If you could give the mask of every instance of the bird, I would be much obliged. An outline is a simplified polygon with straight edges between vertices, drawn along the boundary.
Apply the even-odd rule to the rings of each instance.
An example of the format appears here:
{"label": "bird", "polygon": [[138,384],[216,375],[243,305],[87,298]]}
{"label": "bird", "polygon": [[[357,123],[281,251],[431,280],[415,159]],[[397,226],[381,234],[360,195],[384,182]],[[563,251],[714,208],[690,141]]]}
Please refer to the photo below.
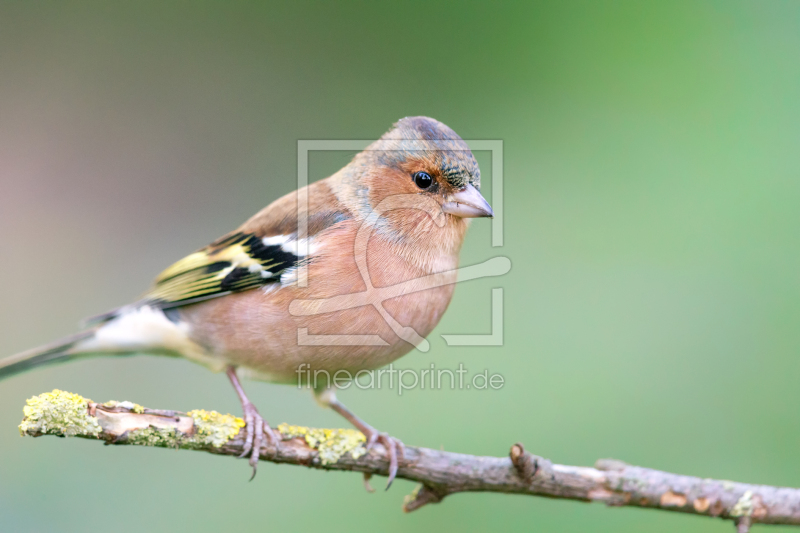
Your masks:
{"label": "bird", "polygon": [[381,443],[388,465],[387,490],[396,476],[404,448],[402,442],[364,422],[339,401],[329,376],[347,376],[384,367],[418,346],[438,323],[453,297],[461,247],[471,218],[493,217],[493,210],[480,191],[480,168],[467,143],[445,124],[426,116],[404,117],[337,172],[275,200],[232,232],[167,267],[139,300],[88,320],[84,330],[45,346],[0,360],[0,380],[43,365],[96,356],[151,354],[182,357],[228,377],[241,403],[245,423],[242,458],[248,458],[254,476],[262,448],[279,439],[246,394],[239,377],[276,383],[308,385],[319,403],[337,412],[365,435],[368,450]]}

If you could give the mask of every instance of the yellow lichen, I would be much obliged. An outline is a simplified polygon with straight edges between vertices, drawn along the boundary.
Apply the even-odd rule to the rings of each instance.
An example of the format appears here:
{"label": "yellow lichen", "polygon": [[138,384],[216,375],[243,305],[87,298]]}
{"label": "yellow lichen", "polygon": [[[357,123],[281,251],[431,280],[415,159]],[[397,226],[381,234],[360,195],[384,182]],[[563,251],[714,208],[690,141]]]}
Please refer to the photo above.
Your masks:
{"label": "yellow lichen", "polygon": [[[22,435],[35,435],[51,434],[63,436],[99,436],[102,430],[97,418],[89,415],[88,405],[91,401],[79,395],[59,390],[54,391],[27,399],[27,404],[23,409],[25,417],[19,427]],[[245,420],[228,414],[223,415],[215,411],[195,410],[186,414],[193,419],[194,430],[192,434],[185,434],[175,428],[143,427],[127,431],[124,436],[127,443],[136,445],[201,449],[209,446],[220,447],[236,436],[245,425]],[[107,407],[120,407],[138,414],[144,413],[146,408],[131,402],[110,401],[102,404]]]}
{"label": "yellow lichen", "polygon": [[752,516],[753,510],[753,491],[747,490],[739,499],[731,510],[730,515],[732,517]]}
{"label": "yellow lichen", "polygon": [[173,427],[163,428],[150,427],[131,430],[126,434],[126,443],[134,445],[191,449],[204,449],[209,446],[220,447],[236,436],[245,424],[243,419],[227,414],[223,415],[215,411],[195,410],[186,414],[193,418],[194,430],[193,434],[185,434]]}
{"label": "yellow lichen", "polygon": [[132,445],[173,448],[179,448],[186,440],[182,434],[174,428],[157,428],[151,427],[136,429],[127,432],[126,437],[126,443]]}
{"label": "yellow lichen", "polygon": [[110,408],[119,407],[123,408],[138,414],[142,414],[145,412],[145,408],[142,406],[129,401],[124,401],[120,402],[113,400],[106,402],[103,405]]}
{"label": "yellow lichen", "polygon": [[186,413],[194,419],[195,433],[192,438],[197,444],[207,443],[215,447],[219,447],[226,443],[231,439],[238,435],[239,431],[245,426],[245,421],[241,418],[228,414],[223,415],[215,411],[195,410]]}
{"label": "yellow lichen", "polygon": [[76,394],[55,389],[51,392],[29,398],[23,410],[25,416],[19,427],[21,435],[33,435],[52,434],[62,436],[96,436],[101,432],[101,428],[96,418],[89,415],[87,407],[90,400]]}
{"label": "yellow lichen", "polygon": [[283,423],[276,427],[285,439],[296,438],[303,438],[310,447],[318,450],[320,462],[324,465],[336,463],[345,453],[350,453],[353,459],[357,459],[366,453],[365,444],[367,438],[359,431],[351,429],[327,429],[311,428],[300,426],[294,426]]}
{"label": "yellow lichen", "polygon": [[424,488],[424,484],[418,484],[412,491],[412,492],[404,497],[403,505],[404,509],[409,505],[414,502],[415,502],[419,495],[420,491]]}

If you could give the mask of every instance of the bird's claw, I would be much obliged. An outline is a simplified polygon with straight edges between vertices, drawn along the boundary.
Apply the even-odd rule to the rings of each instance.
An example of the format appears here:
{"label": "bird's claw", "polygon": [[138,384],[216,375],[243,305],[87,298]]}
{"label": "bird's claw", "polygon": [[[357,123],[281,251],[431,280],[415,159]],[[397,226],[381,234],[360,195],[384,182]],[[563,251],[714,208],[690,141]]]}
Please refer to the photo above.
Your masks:
{"label": "bird's claw", "polygon": [[367,437],[366,448],[367,451],[371,450],[377,442],[384,446],[389,463],[388,482],[387,480],[386,490],[389,489],[396,476],[399,465],[399,460],[405,458],[405,446],[400,440],[391,436],[386,433],[376,431],[372,431]]}
{"label": "bird's claw", "polygon": [[277,437],[258,412],[255,406],[251,403],[243,404],[245,425],[244,430],[245,441],[242,454],[238,458],[249,457],[249,463],[253,470],[250,481],[255,477],[262,447],[268,440],[269,444],[276,445],[278,440]]}

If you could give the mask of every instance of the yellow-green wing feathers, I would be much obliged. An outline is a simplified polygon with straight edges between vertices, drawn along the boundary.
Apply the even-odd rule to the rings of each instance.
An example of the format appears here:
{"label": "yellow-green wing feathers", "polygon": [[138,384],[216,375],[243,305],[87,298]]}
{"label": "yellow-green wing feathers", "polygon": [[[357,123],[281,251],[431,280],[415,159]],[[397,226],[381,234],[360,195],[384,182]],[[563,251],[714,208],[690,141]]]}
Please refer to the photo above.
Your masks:
{"label": "yellow-green wing feathers", "polygon": [[284,248],[275,238],[262,239],[252,234],[238,232],[225,237],[203,249],[193,253],[172,265],[159,275],[152,290],[145,295],[145,300],[156,304],[163,308],[175,307],[235,292],[246,290],[279,281],[281,272],[297,264],[298,257]]}

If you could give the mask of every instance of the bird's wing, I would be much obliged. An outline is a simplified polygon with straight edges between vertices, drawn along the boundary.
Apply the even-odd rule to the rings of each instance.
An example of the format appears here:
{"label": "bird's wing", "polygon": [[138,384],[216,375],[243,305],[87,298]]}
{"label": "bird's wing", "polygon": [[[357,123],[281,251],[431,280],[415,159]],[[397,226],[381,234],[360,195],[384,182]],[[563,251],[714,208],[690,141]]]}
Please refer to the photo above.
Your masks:
{"label": "bird's wing", "polygon": [[308,186],[307,237],[298,241],[297,192],[288,194],[256,214],[236,231],[173,264],[158,276],[153,287],[144,297],[144,302],[166,309],[280,282],[282,273],[305,261],[312,260],[311,253],[316,246],[311,244],[320,233],[347,218],[328,185],[323,181]]}
{"label": "bird's wing", "polygon": [[279,281],[282,272],[297,265],[302,258],[288,248],[289,236],[266,237],[237,231],[182,259],[165,270],[156,278],[154,286],[144,297],[144,301],[164,309],[175,307],[254,288]]}

